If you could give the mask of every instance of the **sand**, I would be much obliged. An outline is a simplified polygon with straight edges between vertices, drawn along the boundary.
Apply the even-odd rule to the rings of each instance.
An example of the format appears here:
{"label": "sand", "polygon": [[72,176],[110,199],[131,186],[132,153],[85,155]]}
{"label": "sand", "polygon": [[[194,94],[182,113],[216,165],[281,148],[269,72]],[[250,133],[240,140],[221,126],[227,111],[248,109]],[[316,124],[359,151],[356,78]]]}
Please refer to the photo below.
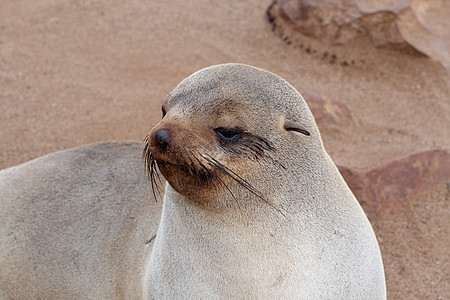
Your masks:
{"label": "sand", "polygon": [[[135,1],[100,0],[82,1],[41,0],[7,1],[0,2],[0,134],[2,145],[0,168],[12,166],[51,152],[91,143],[113,140],[142,140],[151,128],[161,117],[160,106],[167,94],[182,79],[196,70],[214,64],[229,62],[240,62],[267,69],[285,78],[301,92],[310,89],[325,97],[343,104],[350,110],[353,122],[350,126],[329,127],[319,124],[326,148],[337,164],[349,166],[372,166],[427,149],[442,149],[450,151],[450,74],[439,64],[413,50],[388,48],[374,49],[368,39],[360,38],[346,45],[329,46],[294,32],[280,20],[284,32],[292,42],[288,44],[268,23],[265,12],[271,1]],[[450,178],[443,178],[442,183],[410,199],[396,212],[371,220],[379,240],[385,265],[388,293],[390,299],[450,299],[450,249],[449,219]]]}

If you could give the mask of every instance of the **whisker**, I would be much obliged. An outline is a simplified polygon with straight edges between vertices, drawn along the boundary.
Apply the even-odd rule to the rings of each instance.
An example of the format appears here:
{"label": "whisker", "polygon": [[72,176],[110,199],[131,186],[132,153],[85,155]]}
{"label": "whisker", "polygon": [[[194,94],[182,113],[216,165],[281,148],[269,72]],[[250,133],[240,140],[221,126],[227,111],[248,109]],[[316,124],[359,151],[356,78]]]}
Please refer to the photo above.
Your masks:
{"label": "whisker", "polygon": [[219,162],[217,160],[207,153],[204,155],[200,154],[212,167],[233,179],[234,180],[254,195],[262,200],[276,210],[281,214],[285,216],[281,210],[281,208],[272,201],[263,195],[244,179],[237,174],[233,171]]}
{"label": "whisker", "polygon": [[[236,203],[240,211],[242,217],[244,217],[243,212],[238,200],[230,189],[226,184],[218,175],[211,171],[194,155],[194,157],[200,165],[203,168],[207,171],[210,176],[217,181],[224,187],[225,187],[232,197]],[[204,158],[204,156],[200,153],[198,154]]]}
{"label": "whisker", "polygon": [[166,93],[166,98],[170,100],[172,97],[171,93],[164,89],[159,89],[162,91]]}
{"label": "whisker", "polygon": [[154,191],[156,187],[156,189],[158,194],[158,196],[162,198],[162,193],[163,195],[165,193],[164,189],[160,186],[163,184],[160,177],[160,173],[155,169],[157,169],[157,165],[156,160],[152,158],[151,167],[151,175],[152,190],[155,198],[156,200],[156,196]]}
{"label": "whisker", "polygon": [[164,193],[164,191],[161,187],[162,183],[159,172],[157,170],[156,171],[157,167],[156,161],[150,151],[149,140],[149,135],[147,135],[144,140],[145,145],[144,148],[143,153],[143,157],[146,168],[146,172],[149,182],[151,183],[152,191],[154,197],[156,202],[158,198],[156,194],[157,192],[159,197]]}
{"label": "whisker", "polygon": [[220,180],[216,174],[208,169],[197,157],[191,150],[191,154],[195,159],[201,167],[206,173],[207,178],[217,189],[217,187],[214,181],[215,180],[219,179]]}

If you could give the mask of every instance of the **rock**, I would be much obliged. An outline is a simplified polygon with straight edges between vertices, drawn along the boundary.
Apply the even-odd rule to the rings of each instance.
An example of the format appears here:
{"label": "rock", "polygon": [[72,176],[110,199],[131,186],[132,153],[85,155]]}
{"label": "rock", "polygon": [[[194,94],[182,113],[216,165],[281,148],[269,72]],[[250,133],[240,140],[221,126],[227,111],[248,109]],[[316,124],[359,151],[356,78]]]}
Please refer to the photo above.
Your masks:
{"label": "rock", "polygon": [[386,0],[382,1],[374,0],[282,0],[280,6],[280,14],[294,24],[294,28],[307,35],[312,36],[330,44],[345,43],[360,35],[369,35],[375,47],[390,44],[403,44],[408,45],[436,60],[446,67],[450,67],[450,28],[447,23],[450,15],[450,1],[444,0]]}
{"label": "rock", "polygon": [[321,95],[318,91],[313,88],[308,88],[301,92],[309,106],[321,130],[323,128],[335,127],[346,128],[352,124],[353,120],[349,109],[343,104],[333,100]]}
{"label": "rock", "polygon": [[450,1],[441,0],[439,1],[412,1],[410,9],[404,11],[399,17],[397,25],[400,32],[405,41],[416,49],[432,58],[437,60],[447,68],[450,68],[450,28],[449,24],[450,10]]}
{"label": "rock", "polygon": [[410,196],[425,190],[439,183],[450,180],[450,154],[442,150],[429,150],[410,155],[372,169],[354,169],[343,166],[338,166],[339,170],[365,211],[369,218],[373,218],[382,213],[391,213],[400,208],[403,202],[407,200]]}

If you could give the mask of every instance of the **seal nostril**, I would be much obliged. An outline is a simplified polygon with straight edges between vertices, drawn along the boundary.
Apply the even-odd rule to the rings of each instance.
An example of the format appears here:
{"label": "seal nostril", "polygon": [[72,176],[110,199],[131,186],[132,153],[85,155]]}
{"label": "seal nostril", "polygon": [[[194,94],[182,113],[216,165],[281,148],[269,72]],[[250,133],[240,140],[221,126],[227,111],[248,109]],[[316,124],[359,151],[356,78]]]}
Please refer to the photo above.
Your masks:
{"label": "seal nostril", "polygon": [[159,145],[163,148],[165,148],[167,145],[168,140],[170,136],[170,132],[168,130],[164,129],[161,129],[157,131],[155,135],[155,138]]}

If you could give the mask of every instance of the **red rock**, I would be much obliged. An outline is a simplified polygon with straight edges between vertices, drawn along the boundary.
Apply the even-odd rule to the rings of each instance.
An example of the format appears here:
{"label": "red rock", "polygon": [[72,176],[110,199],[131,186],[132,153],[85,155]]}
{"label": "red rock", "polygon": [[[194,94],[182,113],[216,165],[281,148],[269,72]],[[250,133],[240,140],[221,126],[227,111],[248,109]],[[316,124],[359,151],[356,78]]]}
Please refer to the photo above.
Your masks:
{"label": "red rock", "polygon": [[448,18],[450,14],[450,1],[418,0],[319,0],[315,1],[307,0],[282,0],[280,6],[280,14],[293,23],[294,27],[304,34],[315,37],[329,44],[345,43],[360,35],[369,35],[374,45],[379,46],[390,44],[406,44],[438,61],[446,67],[450,67],[450,31],[448,25]]}
{"label": "red rock", "polygon": [[390,213],[400,208],[403,202],[407,201],[408,197],[425,190],[439,183],[450,180],[450,154],[445,151],[439,150],[429,150],[407,156],[407,157],[393,161],[384,165],[371,169],[353,169],[342,166],[338,166],[339,170],[365,211],[369,218],[373,218],[380,214]]}
{"label": "red rock", "polygon": [[320,129],[330,127],[339,127],[344,128],[352,124],[353,120],[349,109],[343,104],[323,96],[316,90],[312,88],[309,88],[303,91],[302,90],[302,95],[309,106],[317,122]]}

